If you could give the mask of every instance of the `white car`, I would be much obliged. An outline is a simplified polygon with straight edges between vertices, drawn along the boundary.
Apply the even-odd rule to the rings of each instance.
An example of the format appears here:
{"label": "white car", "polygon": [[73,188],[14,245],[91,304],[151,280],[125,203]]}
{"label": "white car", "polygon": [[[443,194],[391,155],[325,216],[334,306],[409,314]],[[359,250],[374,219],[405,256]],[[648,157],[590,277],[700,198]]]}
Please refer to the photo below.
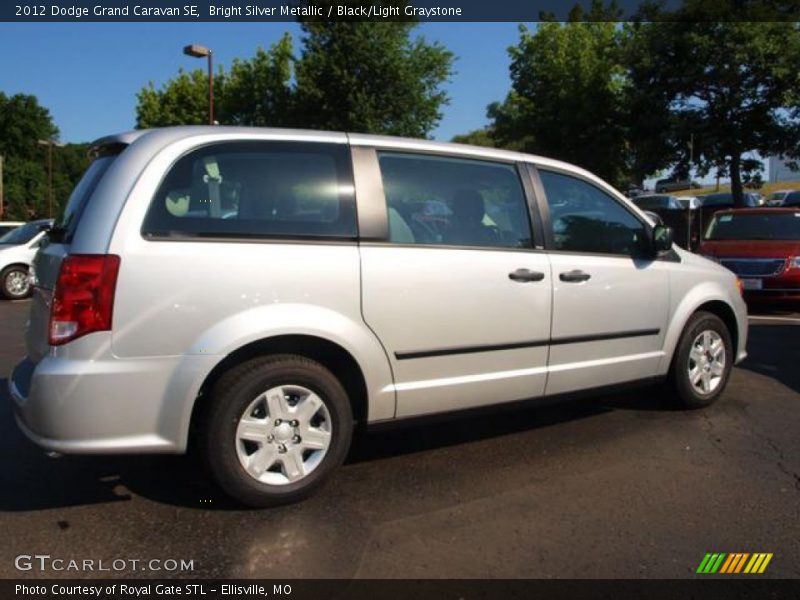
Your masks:
{"label": "white car", "polygon": [[0,221],[0,237],[4,236],[7,233],[25,224],[23,222],[9,221]]}
{"label": "white car", "polygon": [[29,269],[43,237],[52,226],[52,220],[45,220],[33,221],[19,226],[0,237],[0,295],[10,300],[26,298],[30,292],[30,284],[28,278]]}

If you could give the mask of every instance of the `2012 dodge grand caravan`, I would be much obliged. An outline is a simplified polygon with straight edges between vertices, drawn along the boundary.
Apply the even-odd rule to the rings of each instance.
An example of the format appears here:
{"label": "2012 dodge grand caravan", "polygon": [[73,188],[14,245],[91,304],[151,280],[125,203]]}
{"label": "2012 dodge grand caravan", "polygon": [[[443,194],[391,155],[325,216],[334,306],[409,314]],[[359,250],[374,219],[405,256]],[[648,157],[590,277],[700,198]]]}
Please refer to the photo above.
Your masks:
{"label": "2012 dodge grand caravan", "polygon": [[666,380],[685,407],[707,406],[723,392],[733,364],[745,356],[747,317],[734,274],[716,264],[672,246],[671,231],[656,224],[609,185],[581,169],[550,159],[504,151],[367,135],[221,127],[183,127],[118,134],[96,141],[94,160],[35,260],[26,358],[16,367],[9,383],[19,425],[30,439],[46,449],[66,453],[185,452],[190,437],[196,439],[216,481],[233,497],[256,507],[300,499],[315,490],[345,458],[354,426],[533,398],[552,397],[628,382]]}

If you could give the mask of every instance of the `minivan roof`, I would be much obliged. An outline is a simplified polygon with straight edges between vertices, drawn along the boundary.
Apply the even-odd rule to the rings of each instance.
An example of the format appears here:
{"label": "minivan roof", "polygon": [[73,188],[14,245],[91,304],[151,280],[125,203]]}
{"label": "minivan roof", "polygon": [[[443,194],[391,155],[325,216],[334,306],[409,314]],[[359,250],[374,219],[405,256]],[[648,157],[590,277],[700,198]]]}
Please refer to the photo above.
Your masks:
{"label": "minivan roof", "polygon": [[208,125],[191,125],[135,130],[118,133],[99,138],[92,143],[92,148],[118,144],[129,145],[144,137],[158,137],[162,146],[184,139],[200,135],[275,135],[290,139],[340,142],[347,140],[352,146],[366,146],[447,153],[456,153],[468,156],[490,158],[501,160],[521,162],[535,162],[541,165],[580,173],[594,180],[599,180],[595,175],[572,164],[540,156],[495,148],[408,138],[358,133],[349,133],[315,130]]}

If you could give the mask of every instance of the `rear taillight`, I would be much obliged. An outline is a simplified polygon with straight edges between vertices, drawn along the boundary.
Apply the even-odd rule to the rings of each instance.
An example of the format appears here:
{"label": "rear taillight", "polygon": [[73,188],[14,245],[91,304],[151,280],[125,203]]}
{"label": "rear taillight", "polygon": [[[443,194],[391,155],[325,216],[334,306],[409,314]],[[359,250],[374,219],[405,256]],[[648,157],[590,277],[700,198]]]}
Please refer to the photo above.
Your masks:
{"label": "rear taillight", "polygon": [[63,260],[55,289],[51,311],[49,331],[49,344],[54,345],[61,345],[92,332],[110,330],[112,323],[113,308],[117,277],[120,264],[120,257],[115,255],[69,255]]}

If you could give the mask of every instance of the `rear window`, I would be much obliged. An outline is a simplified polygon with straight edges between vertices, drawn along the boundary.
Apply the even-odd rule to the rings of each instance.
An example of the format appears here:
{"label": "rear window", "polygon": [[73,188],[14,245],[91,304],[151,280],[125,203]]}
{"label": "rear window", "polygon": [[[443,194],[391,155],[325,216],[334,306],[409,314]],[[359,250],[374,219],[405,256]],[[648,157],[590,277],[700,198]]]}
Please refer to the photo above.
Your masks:
{"label": "rear window", "polygon": [[357,234],[351,164],[348,147],[338,144],[282,142],[236,142],[210,145],[191,152],[178,160],[172,167],[157,191],[143,224],[142,233],[149,237],[317,237],[354,238]]}
{"label": "rear window", "polygon": [[632,200],[636,205],[636,206],[644,210],[677,208],[679,207],[676,202],[669,196],[640,196]]}
{"label": "rear window", "polygon": [[21,245],[29,242],[40,232],[48,229],[47,224],[40,222],[32,222],[16,228],[7,233],[0,238],[0,244],[5,245]]}
{"label": "rear window", "polygon": [[116,144],[95,150],[97,156],[90,165],[76,186],[71,194],[61,218],[50,232],[49,237],[51,241],[67,243],[71,242],[81,217],[91,196],[105,173],[125,146],[120,144]]}
{"label": "rear window", "polygon": [[707,240],[779,240],[796,241],[800,240],[800,212],[781,213],[777,214],[732,214],[716,215],[709,225],[705,238]]}

